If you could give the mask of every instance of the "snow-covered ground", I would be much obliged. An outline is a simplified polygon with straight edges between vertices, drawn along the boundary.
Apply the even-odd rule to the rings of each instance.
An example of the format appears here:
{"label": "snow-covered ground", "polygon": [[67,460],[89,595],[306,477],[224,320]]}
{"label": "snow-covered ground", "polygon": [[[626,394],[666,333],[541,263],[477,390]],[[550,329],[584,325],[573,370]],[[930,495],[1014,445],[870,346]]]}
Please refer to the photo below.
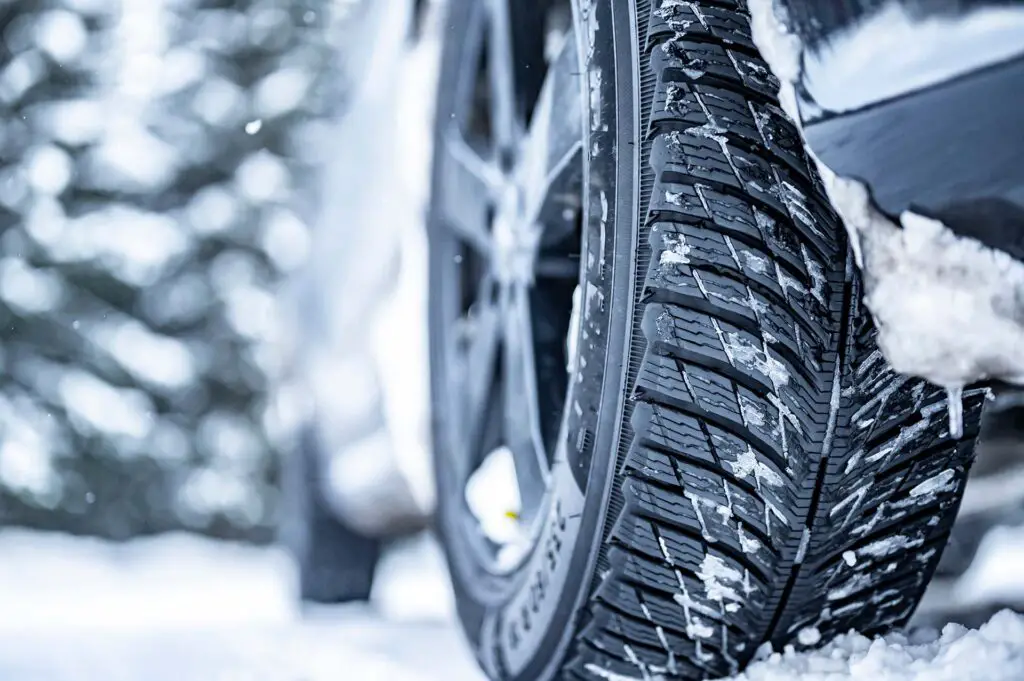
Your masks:
{"label": "snow-covered ground", "polygon": [[790,650],[757,663],[735,681],[839,681],[844,678],[853,681],[1016,681],[1024,677],[1024,617],[1006,610],[998,614],[978,630],[968,630],[958,625],[949,625],[940,632],[930,631],[916,632],[910,635],[892,634],[885,640],[871,640],[856,634],[844,636],[811,654],[797,654]]}
{"label": "snow-covered ground", "polygon": [[385,561],[372,605],[300,612],[294,597],[294,571],[288,557],[280,550],[248,548],[179,535],[116,545],[88,539],[7,531],[0,533],[0,679],[8,681],[482,681],[453,621],[450,596],[441,558],[435,546],[424,539],[396,548]]}
{"label": "snow-covered ground", "polygon": [[[387,557],[371,605],[300,611],[293,597],[294,572],[286,555],[279,550],[242,547],[179,535],[115,545],[99,541],[16,531],[0,531],[0,680],[13,681],[482,681],[456,627],[442,559],[433,542],[424,537],[395,548]],[[941,634],[921,632],[877,642],[853,635],[812,654],[783,653],[755,664],[741,681],[1012,681],[1024,679],[1024,617],[1006,612],[974,632],[953,626]],[[995,531],[983,547],[979,561],[954,589],[959,603],[1003,600],[1024,597],[1024,528]]]}

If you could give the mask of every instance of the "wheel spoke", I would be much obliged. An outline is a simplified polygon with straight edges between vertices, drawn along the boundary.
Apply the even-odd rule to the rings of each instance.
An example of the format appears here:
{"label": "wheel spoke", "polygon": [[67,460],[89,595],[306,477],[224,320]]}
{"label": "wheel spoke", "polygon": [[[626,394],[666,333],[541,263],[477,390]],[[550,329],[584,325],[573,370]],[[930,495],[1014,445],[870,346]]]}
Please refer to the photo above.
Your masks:
{"label": "wheel spoke", "polygon": [[493,280],[489,278],[483,283],[478,301],[467,320],[465,367],[466,406],[465,410],[468,441],[473,449],[478,449],[484,446],[489,423],[489,413],[494,404],[501,396],[497,394],[498,374],[498,358],[500,341],[503,334],[501,309],[497,303],[492,301],[494,286]]}
{"label": "wheel spoke", "polygon": [[441,156],[439,170],[441,177],[439,197],[441,210],[445,223],[453,229],[459,237],[484,256],[488,256],[491,251],[491,239],[489,225],[491,207],[505,181],[504,177],[497,167],[480,156],[453,128],[445,137],[438,152]]}
{"label": "wheel spoke", "polygon": [[[556,59],[551,63],[526,135],[521,163],[521,180],[526,189],[527,216],[538,223],[554,217],[560,218],[566,208],[578,209],[578,188],[581,177],[581,162],[583,149],[582,100],[580,69],[577,47],[574,36],[570,33]],[[547,205],[551,203],[566,205]]]}
{"label": "wheel spoke", "polygon": [[491,128],[498,157],[508,157],[517,144],[521,132],[520,123],[516,114],[516,68],[513,33],[509,4],[509,0],[487,0],[488,12],[488,63],[491,100]]}
{"label": "wheel spoke", "polygon": [[548,466],[540,431],[536,378],[534,363],[529,294],[525,287],[511,286],[503,292],[503,314],[505,329],[504,365],[503,370],[505,429],[506,443],[513,455],[523,508],[533,508],[545,492],[548,473]]}
{"label": "wheel spoke", "polygon": [[[565,372],[573,292],[578,288],[585,102],[570,2],[546,0],[474,0],[467,2],[465,35],[452,36],[465,42],[465,49],[451,65],[458,69],[457,106],[444,110],[443,127],[435,146],[435,192],[432,208],[431,272],[445,269],[453,294],[446,308],[445,379],[454,396],[444,399],[445,423],[453,450],[451,469],[468,488],[499,454],[514,466],[519,504],[499,503],[498,517],[511,520],[524,532],[531,529],[543,508],[551,477],[550,456],[564,424],[564,403],[569,379]],[[499,554],[506,555],[505,539],[496,539]],[[490,555],[497,547],[485,543],[480,548]],[[512,483],[507,468],[498,477]]]}

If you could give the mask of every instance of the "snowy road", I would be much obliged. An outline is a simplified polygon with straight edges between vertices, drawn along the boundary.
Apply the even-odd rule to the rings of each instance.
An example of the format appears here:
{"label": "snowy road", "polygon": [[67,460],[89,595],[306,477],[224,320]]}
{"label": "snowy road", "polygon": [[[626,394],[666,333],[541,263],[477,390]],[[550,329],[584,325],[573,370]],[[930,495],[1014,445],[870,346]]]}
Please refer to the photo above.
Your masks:
{"label": "snowy road", "polygon": [[[464,657],[455,634],[451,630],[414,627],[389,627],[386,635],[371,624],[354,620],[323,627],[316,626],[208,632],[200,631],[168,633],[53,635],[44,638],[21,635],[5,637],[0,655],[0,676],[8,681],[291,681],[355,680],[363,681],[474,681],[480,678]],[[403,638],[415,644],[400,654],[394,649]],[[375,638],[380,650],[364,643]]]}
{"label": "snowy road", "polygon": [[451,619],[450,597],[437,551],[424,542],[393,554],[385,565],[373,607],[339,608],[301,614],[293,603],[291,565],[281,552],[225,545],[179,536],[115,546],[96,541],[7,531],[0,535],[0,677],[7,681],[321,681],[482,681]]}
{"label": "snowy road", "polygon": [[[372,606],[326,609],[301,615],[292,598],[293,569],[286,556],[276,550],[227,545],[184,536],[171,536],[117,546],[93,540],[8,531],[0,533],[0,680],[13,681],[481,681],[455,625],[442,561],[434,544],[422,539],[392,552],[384,564]],[[753,667],[743,681],[1018,681],[1024,678],[1024,617],[1004,613],[978,632],[952,627],[940,643],[934,635],[892,636],[887,643],[853,636],[815,655],[781,655]],[[1005,599],[1023,593],[1024,529],[997,531],[983,550],[981,561],[958,588],[957,600]]]}

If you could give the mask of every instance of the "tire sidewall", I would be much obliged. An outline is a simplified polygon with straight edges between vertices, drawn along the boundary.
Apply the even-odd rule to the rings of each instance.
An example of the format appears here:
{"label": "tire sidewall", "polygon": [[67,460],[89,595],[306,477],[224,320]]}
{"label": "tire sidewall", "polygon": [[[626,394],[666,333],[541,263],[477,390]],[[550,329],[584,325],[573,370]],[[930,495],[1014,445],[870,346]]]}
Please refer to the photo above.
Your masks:
{"label": "tire sidewall", "polygon": [[[591,589],[623,436],[623,404],[627,396],[625,368],[635,309],[639,158],[636,34],[633,3],[614,0],[573,0],[585,80],[586,141],[581,329],[576,373],[570,377],[565,422],[559,436],[549,497],[541,514],[540,530],[529,556],[519,568],[505,575],[489,574],[461,537],[466,530],[464,493],[445,459],[451,426],[444,378],[443,311],[438,291],[452,275],[451,260],[430,241],[430,339],[432,426],[438,493],[437,525],[447,553],[460,619],[484,669],[491,677],[539,681],[556,677]],[[460,40],[444,40],[435,140],[442,139],[449,124],[454,96],[453,67],[462,57]],[[475,0],[449,0],[444,26],[447,36],[462,36]],[[432,235],[442,228],[433,209],[428,222]],[[435,193],[439,179],[436,163],[433,178]]]}

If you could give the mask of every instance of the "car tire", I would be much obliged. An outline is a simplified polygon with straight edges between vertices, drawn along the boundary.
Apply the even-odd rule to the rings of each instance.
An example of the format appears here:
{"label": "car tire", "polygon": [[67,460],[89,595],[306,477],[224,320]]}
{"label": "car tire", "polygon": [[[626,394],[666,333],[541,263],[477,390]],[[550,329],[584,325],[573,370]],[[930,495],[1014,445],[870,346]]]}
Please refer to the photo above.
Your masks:
{"label": "car tire", "polygon": [[340,521],[324,495],[315,433],[312,428],[306,428],[299,434],[299,445],[293,456],[286,459],[283,473],[285,512],[282,542],[296,561],[299,598],[303,603],[328,605],[369,601],[376,568],[381,555],[382,543],[380,539],[362,535]]}
{"label": "car tire", "polygon": [[[544,47],[544,57],[514,51],[537,49],[538,18],[559,3],[450,0],[445,21],[430,221],[430,357],[439,527],[451,571],[460,618],[483,669],[492,679],[528,681],[563,679],[700,679],[727,676],[743,668],[764,644],[810,646],[851,629],[874,635],[906,622],[920,599],[948,539],[972,457],[985,390],[967,390],[961,405],[939,389],[892,372],[881,355],[843,226],[831,208],[797,131],[777,104],[778,84],[751,40],[744,2],[583,0],[571,3],[573,56]],[[497,452],[507,452],[518,494],[504,515],[514,522],[510,540],[490,531],[473,498],[501,495],[468,491]],[[566,200],[566,188],[515,186],[541,177],[546,183],[578,161],[578,201]],[[554,252],[578,265],[569,284],[554,286],[542,264]],[[522,226],[516,222],[515,194],[556,197],[558,212],[526,203]],[[549,132],[574,130],[581,128],[580,159],[551,151],[569,146]],[[509,111],[521,117],[522,149],[504,146]],[[547,232],[579,206],[578,231]],[[523,241],[533,245],[532,277],[521,275]],[[523,380],[520,328],[533,333]],[[562,355],[550,338],[567,334]],[[513,63],[511,76],[489,72]],[[565,358],[564,379],[551,367]]]}

